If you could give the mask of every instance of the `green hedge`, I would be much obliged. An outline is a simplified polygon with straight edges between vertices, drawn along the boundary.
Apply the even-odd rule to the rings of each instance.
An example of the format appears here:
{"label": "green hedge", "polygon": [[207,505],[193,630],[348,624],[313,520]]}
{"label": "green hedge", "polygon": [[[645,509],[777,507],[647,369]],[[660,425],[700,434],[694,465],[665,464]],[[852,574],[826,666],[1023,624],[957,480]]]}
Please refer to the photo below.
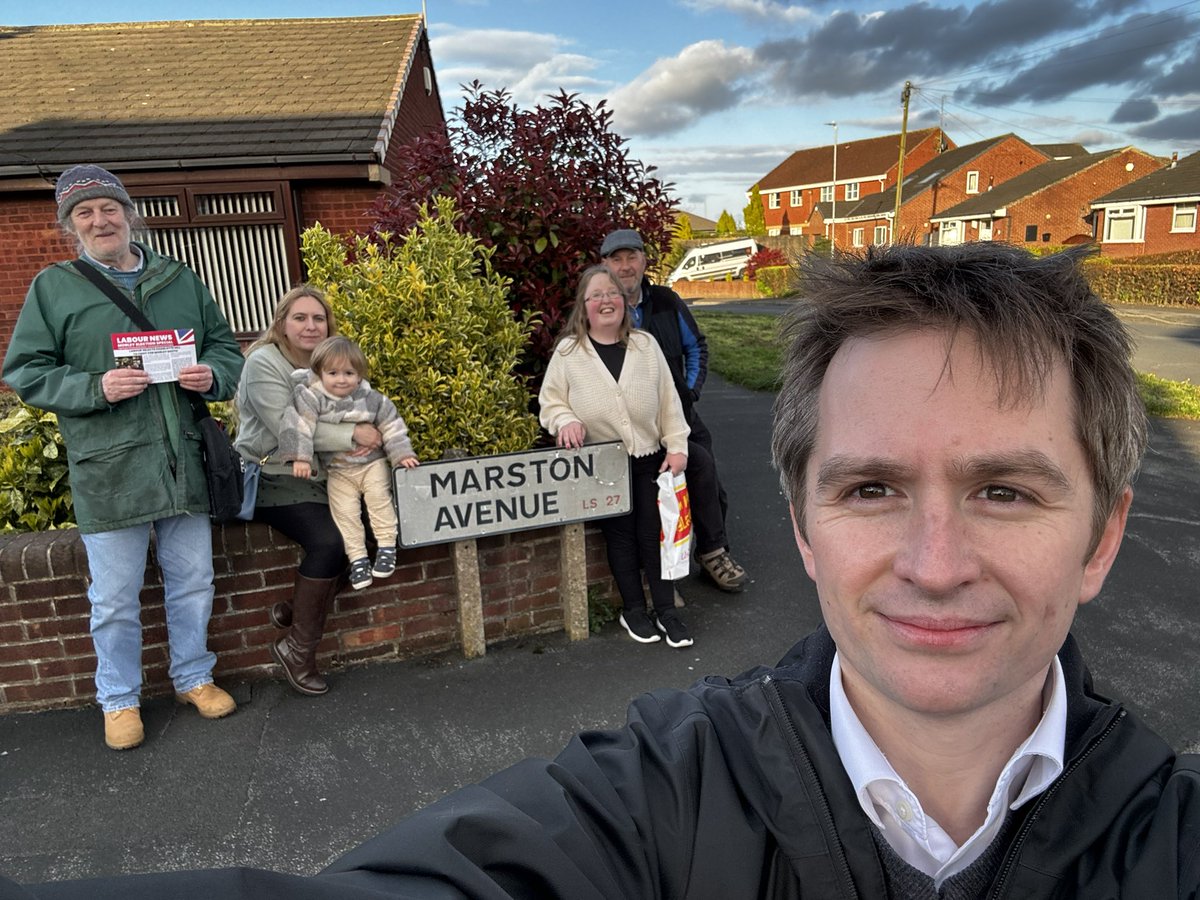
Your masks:
{"label": "green hedge", "polygon": [[791,267],[786,265],[763,267],[756,272],[757,289],[759,294],[765,297],[777,297],[784,296],[791,292]]}
{"label": "green hedge", "polygon": [[1097,294],[1109,303],[1123,304],[1170,305],[1200,306],[1200,265],[1167,265],[1129,264],[1104,258],[1086,260],[1084,268],[1090,283]]}

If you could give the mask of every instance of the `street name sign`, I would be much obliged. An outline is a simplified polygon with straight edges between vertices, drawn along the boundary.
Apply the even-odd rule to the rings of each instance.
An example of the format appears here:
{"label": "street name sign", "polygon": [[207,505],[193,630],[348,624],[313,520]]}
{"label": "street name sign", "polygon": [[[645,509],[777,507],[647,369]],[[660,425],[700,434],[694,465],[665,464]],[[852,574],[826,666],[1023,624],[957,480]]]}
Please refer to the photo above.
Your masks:
{"label": "street name sign", "polygon": [[587,445],[577,450],[555,448],[492,456],[432,461],[411,469],[395,468],[393,481],[400,526],[400,545],[414,547],[620,515],[629,512],[629,458],[622,442]]}

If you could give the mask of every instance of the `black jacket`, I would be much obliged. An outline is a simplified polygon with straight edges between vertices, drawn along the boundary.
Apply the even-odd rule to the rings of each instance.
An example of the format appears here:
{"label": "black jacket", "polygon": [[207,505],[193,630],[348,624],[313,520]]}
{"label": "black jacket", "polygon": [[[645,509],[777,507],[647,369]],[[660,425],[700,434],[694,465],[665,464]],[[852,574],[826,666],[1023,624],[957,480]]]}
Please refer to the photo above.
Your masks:
{"label": "black jacket", "polygon": [[[736,679],[707,678],[686,691],[659,691],[634,701],[624,730],[581,734],[553,761],[529,760],[449,796],[352,851],[312,879],[239,869],[38,886],[27,896],[135,900],[152,897],[297,898],[356,900],[371,898],[552,898],[624,900],[643,898],[701,898],[705,900],[881,898],[888,896],[876,845],[834,748],[828,726],[828,674],[835,646],[823,628],[795,647],[778,668],[754,670]],[[1200,879],[1200,808],[1196,756],[1177,756],[1122,706],[1094,694],[1075,644],[1070,638],[1060,653],[1068,688],[1067,760],[1063,774],[1038,798],[1025,806],[988,898],[1133,898],[1137,900],[1195,897]]]}
{"label": "black jacket", "polygon": [[[683,407],[685,418],[691,423],[693,405],[698,400],[707,376],[708,364],[708,352],[706,339],[687,306],[677,293],[666,287],[652,284],[644,277],[642,283],[642,329],[649,331],[655,338],[664,354]],[[694,383],[689,386],[686,369],[685,340],[681,328],[690,329],[690,343],[697,347],[699,371]]]}

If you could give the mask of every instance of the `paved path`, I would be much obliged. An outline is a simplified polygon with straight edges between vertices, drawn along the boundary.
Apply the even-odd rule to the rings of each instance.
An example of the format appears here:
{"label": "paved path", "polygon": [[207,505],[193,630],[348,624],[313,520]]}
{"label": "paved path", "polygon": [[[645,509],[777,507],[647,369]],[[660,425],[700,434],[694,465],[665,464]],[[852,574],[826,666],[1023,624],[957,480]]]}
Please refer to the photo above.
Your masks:
{"label": "paved path", "polygon": [[[96,709],[0,717],[0,871],[25,882],[96,874],[242,864],[313,873],[342,851],[445,792],[531,754],[552,754],[577,729],[620,724],[627,700],[651,687],[687,684],[708,672],[731,673],[774,660],[819,621],[816,600],[792,543],[787,511],[768,461],[771,395],[752,393],[711,378],[701,408],[712,430],[732,502],[730,531],[736,552],[756,580],[742,596],[723,595],[695,577],[681,584],[696,645],[684,651],[633,644],[614,625],[584,642],[569,644],[557,633],[491,648],[484,659],[468,662],[449,657],[356,668],[334,674],[325,698],[302,698],[273,681],[232,686],[241,708],[227,720],[208,722],[164,699],[146,703],[147,744],[120,754],[104,748]],[[1200,423],[1158,423],[1122,553],[1104,594],[1081,612],[1076,630],[1103,691],[1124,697],[1175,745],[1200,745],[1200,655],[1196,585],[1200,583]]]}

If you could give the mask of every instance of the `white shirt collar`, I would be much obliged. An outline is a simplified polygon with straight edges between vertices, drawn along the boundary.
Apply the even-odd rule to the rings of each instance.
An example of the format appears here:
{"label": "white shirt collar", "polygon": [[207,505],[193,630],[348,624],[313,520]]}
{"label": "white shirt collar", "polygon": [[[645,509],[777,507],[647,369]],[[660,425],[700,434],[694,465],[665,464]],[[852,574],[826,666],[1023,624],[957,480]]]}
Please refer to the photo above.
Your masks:
{"label": "white shirt collar", "polygon": [[830,704],[832,733],[835,746],[865,814],[877,826],[891,847],[909,864],[934,878],[936,887],[975,861],[996,836],[1009,810],[1015,810],[1045,790],[1063,770],[1067,706],[1065,684],[1060,662],[1055,656],[1050,671],[1049,701],[1034,732],[1018,747],[1002,771],[989,801],[986,822],[959,848],[934,819],[926,815],[916,795],[905,784],[859,720],[843,689],[839,656],[835,653],[830,676]]}

